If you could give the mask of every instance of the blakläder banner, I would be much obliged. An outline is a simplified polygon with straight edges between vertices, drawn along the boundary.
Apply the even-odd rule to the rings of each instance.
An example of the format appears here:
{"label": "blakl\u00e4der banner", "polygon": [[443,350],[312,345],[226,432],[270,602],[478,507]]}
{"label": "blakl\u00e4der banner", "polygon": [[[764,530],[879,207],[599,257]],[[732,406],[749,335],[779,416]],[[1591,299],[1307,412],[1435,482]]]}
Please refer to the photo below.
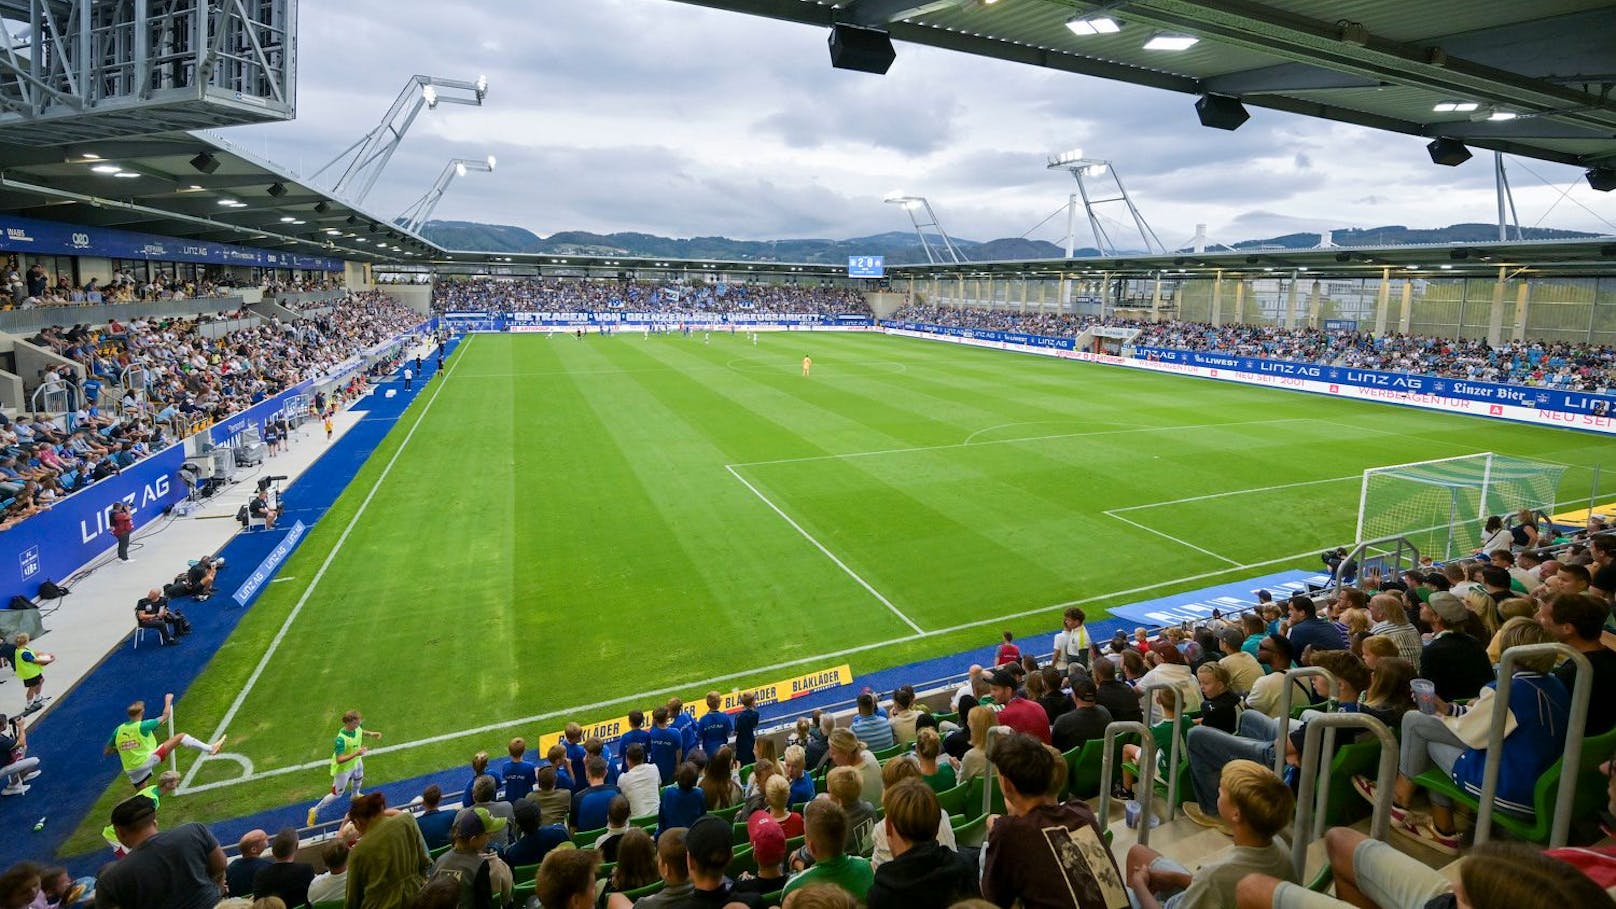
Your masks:
{"label": "blakl\u00e4der banner", "polygon": [[197,240],[183,240],[165,236],[3,215],[0,219],[0,251],[91,256],[124,259],[134,259],[342,272],[344,265],[340,259],[270,251]]}
{"label": "blakl\u00e4der banner", "polygon": [[110,512],[116,502],[129,504],[136,532],[184,498],[187,491],[177,475],[184,460],[184,444],[175,444],[115,476],[103,480],[54,504],[49,511],[29,518],[0,535],[0,593],[7,598],[15,594],[35,595],[41,582],[47,579],[61,582],[84,565],[116,544],[110,529]]}

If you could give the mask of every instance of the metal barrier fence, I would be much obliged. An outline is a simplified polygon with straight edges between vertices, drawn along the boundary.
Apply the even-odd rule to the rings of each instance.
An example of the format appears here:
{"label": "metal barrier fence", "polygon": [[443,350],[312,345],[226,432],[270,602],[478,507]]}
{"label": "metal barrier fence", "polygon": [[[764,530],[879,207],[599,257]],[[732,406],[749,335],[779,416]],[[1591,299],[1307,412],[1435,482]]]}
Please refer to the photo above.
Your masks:
{"label": "metal barrier fence", "polygon": [[[1332,713],[1313,718],[1305,727],[1292,840],[1292,861],[1299,879],[1305,879],[1306,851],[1311,840],[1322,837],[1328,801],[1335,733],[1338,728],[1364,728],[1375,734],[1381,744],[1370,836],[1383,841],[1389,831],[1390,813],[1399,755],[1397,739],[1379,719],[1365,713]],[[1282,750],[1278,760],[1284,761]]]}
{"label": "metal barrier fence", "polygon": [[1136,839],[1140,845],[1149,845],[1157,752],[1155,740],[1149,728],[1144,723],[1135,721],[1114,721],[1107,726],[1104,734],[1101,779],[1101,799],[1097,821],[1102,832],[1108,829],[1117,735],[1128,733],[1138,734],[1141,739],[1141,755],[1139,765],[1139,779],[1135,785],[1139,788],[1140,824]]}
{"label": "metal barrier fence", "polygon": [[[1148,705],[1153,703],[1154,692],[1163,691],[1170,693],[1173,706],[1172,730],[1170,741],[1168,773],[1168,807],[1166,820],[1170,822],[1175,818],[1178,806],[1178,778],[1182,757],[1181,753],[1183,736],[1181,725],[1183,720],[1184,704],[1182,693],[1178,688],[1169,684],[1155,683],[1139,688],[1141,695]],[[1141,765],[1139,776],[1143,779],[1145,775]],[[1153,776],[1156,768],[1152,766],[1151,771]],[[1147,717],[1149,713],[1147,705]]]}
{"label": "metal barrier fence", "polygon": [[1493,815],[1498,788],[1514,665],[1522,658],[1545,654],[1558,654],[1569,658],[1577,670],[1571,701],[1565,748],[1561,763],[1561,776],[1548,848],[1560,848],[1567,842],[1581,758],[1581,752],[1591,695],[1593,672],[1586,656],[1565,644],[1556,642],[1512,647],[1503,652],[1499,666],[1497,687],[1493,703],[1474,838],[1475,845],[1485,843],[1490,838]]}
{"label": "metal barrier fence", "polygon": [[1283,775],[1287,742],[1290,732],[1290,717],[1293,707],[1295,680],[1306,677],[1321,677],[1327,679],[1333,695],[1339,694],[1339,682],[1330,671],[1322,667],[1294,667],[1286,671],[1280,699],[1281,712],[1279,717],[1275,743],[1275,753],[1273,770],[1276,775]]}

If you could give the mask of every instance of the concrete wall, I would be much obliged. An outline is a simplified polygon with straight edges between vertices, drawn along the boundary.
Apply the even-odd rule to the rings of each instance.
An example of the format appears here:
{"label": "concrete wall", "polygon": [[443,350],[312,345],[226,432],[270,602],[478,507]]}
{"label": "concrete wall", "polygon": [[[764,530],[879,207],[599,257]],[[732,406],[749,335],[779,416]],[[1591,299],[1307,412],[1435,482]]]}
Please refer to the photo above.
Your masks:
{"label": "concrete wall", "polygon": [[888,291],[884,292],[867,292],[862,295],[877,320],[887,319],[908,301],[908,295],[903,293]]}
{"label": "concrete wall", "polygon": [[430,313],[432,300],[432,285],[382,285],[377,288],[390,297],[424,315]]}
{"label": "concrete wall", "polygon": [[20,412],[25,409],[24,385],[20,376],[8,372],[0,371],[0,407],[13,414]]}
{"label": "concrete wall", "polygon": [[372,288],[372,274],[370,266],[366,263],[349,261],[344,262],[344,285],[351,290],[367,290]]}
{"label": "concrete wall", "polygon": [[294,321],[299,317],[299,313],[282,306],[272,300],[262,300],[247,307],[251,312],[266,319],[275,318],[287,323]]}
{"label": "concrete wall", "polygon": [[82,365],[59,355],[47,348],[35,345],[25,340],[15,339],[13,350],[17,374],[23,380],[25,400],[40,383],[41,371],[67,365],[78,380],[85,378],[85,371]]}

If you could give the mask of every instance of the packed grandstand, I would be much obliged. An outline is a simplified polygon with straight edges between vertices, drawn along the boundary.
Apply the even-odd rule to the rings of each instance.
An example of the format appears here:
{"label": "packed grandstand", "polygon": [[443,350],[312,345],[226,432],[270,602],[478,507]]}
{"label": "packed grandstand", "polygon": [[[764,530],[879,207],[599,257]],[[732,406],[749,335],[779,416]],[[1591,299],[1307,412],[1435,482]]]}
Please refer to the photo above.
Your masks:
{"label": "packed grandstand", "polygon": [[[205,828],[178,827],[163,843],[223,880],[228,897],[320,906],[423,906],[441,890],[453,906],[466,879],[495,904],[573,906],[587,889],[609,906],[700,905],[720,891],[743,905],[947,906],[977,896],[999,906],[1153,907],[1283,906],[1310,894],[1287,845],[1308,723],[1328,713],[1358,713],[1402,739],[1395,780],[1374,779],[1375,736],[1341,734],[1334,749],[1336,799],[1323,845],[1337,896],[1400,887],[1439,897],[1446,880],[1398,843],[1364,838],[1364,818],[1375,804],[1403,840],[1457,856],[1483,790],[1498,662],[1512,648],[1559,643],[1581,656],[1525,650],[1512,675],[1493,822],[1538,843],[1556,811],[1553,786],[1569,741],[1581,740],[1571,842],[1597,841],[1607,802],[1601,784],[1616,746],[1616,654],[1602,644],[1616,582],[1616,542],[1596,515],[1583,527],[1558,527],[1526,514],[1485,546],[1484,558],[1391,576],[1365,571],[1354,584],[1248,603],[1193,625],[1109,631],[1071,608],[1054,640],[997,647],[992,665],[958,665],[959,683],[917,690],[923,678],[766,728],[749,702],[726,712],[717,693],[688,709],[677,698],[629,713],[630,730],[612,743],[584,735],[582,715],[542,754],[521,739],[488,741],[455,792],[436,785],[391,808],[379,794],[323,799],[308,810],[308,830],[243,834],[228,865]],[[249,323],[212,334],[205,319],[141,318],[41,329],[31,340],[85,369],[78,412],[19,416],[1,428],[8,528],[172,441],[180,416],[213,423],[415,328],[422,315],[375,291],[330,300],[287,323],[230,312],[212,320]],[[1605,388],[1611,358],[1602,346],[1514,342],[1492,347],[1472,341],[1171,323],[1112,323],[1141,330],[1133,344],[1536,384]],[[441,283],[433,300],[436,312],[651,309],[698,317],[737,311],[870,315],[859,292],[844,288],[550,280]],[[183,875],[164,877],[161,899],[127,857],[77,879],[43,855],[0,874],[0,906],[69,905],[93,890],[95,905],[203,905]],[[1113,856],[1094,797],[1132,806],[1169,773],[1168,755],[1183,751],[1174,786],[1188,819],[1233,841],[1191,871],[1141,843]],[[1612,852],[1492,844],[1474,849],[1457,870],[1466,887],[1494,886],[1499,876],[1549,887],[1579,907],[1603,898]],[[148,759],[195,740],[158,745],[150,719],[133,714],[115,740],[140,794],[112,811],[107,858],[151,847],[157,810],[178,784]],[[1098,322],[1094,317],[908,305],[892,317],[899,322],[1072,337]],[[1150,721],[1154,753],[1129,744],[1108,789],[1101,786],[1105,729],[1112,721]],[[19,729],[3,734],[7,800],[23,800],[41,771]],[[362,758],[363,721],[355,714],[338,737],[334,761]],[[25,688],[41,668],[26,637],[5,653]],[[1580,665],[1591,668],[1593,698],[1572,696]],[[1053,829],[1075,852],[1038,848]],[[1289,681],[1302,666],[1328,671],[1321,679]],[[320,824],[324,809],[340,802],[342,822]],[[186,633],[170,617],[153,616],[177,640]],[[1380,906],[1417,906],[1381,896]]]}

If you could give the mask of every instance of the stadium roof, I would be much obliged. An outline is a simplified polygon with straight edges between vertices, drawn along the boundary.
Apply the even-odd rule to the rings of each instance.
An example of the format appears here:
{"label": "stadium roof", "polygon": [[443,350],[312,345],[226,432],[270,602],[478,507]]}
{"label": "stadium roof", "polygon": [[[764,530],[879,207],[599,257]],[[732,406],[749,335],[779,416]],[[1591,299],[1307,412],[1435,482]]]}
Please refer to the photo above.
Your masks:
{"label": "stadium roof", "polygon": [[[45,147],[0,144],[0,212],[49,220],[370,262],[422,262],[442,252],[436,246],[381,217],[338,199],[216,135],[204,132],[182,132]],[[115,166],[126,176],[93,170]]]}
{"label": "stadium roof", "polygon": [[1507,276],[1591,276],[1616,274],[1616,237],[1572,241],[1562,240],[1440,244],[1373,247],[1301,249],[1268,248],[1045,260],[955,263],[888,266],[889,277],[915,279],[1000,276],[1008,277],[1101,274],[1129,276],[1221,274],[1254,277],[1302,272],[1332,276],[1377,277],[1389,271],[1394,277],[1435,277],[1468,276],[1496,278],[1502,270]]}
{"label": "stadium roof", "polygon": [[[903,41],[1191,94],[1236,97],[1241,103],[1419,136],[1453,138],[1467,145],[1584,167],[1616,167],[1616,4],[1584,0],[1278,0],[1082,2],[1063,0],[679,0],[686,3],[825,27],[838,23],[878,28]],[[1120,25],[1116,31],[1078,36],[1067,20],[1102,17]],[[1144,47],[1157,34],[1195,36],[1199,42],[1179,52]]]}

